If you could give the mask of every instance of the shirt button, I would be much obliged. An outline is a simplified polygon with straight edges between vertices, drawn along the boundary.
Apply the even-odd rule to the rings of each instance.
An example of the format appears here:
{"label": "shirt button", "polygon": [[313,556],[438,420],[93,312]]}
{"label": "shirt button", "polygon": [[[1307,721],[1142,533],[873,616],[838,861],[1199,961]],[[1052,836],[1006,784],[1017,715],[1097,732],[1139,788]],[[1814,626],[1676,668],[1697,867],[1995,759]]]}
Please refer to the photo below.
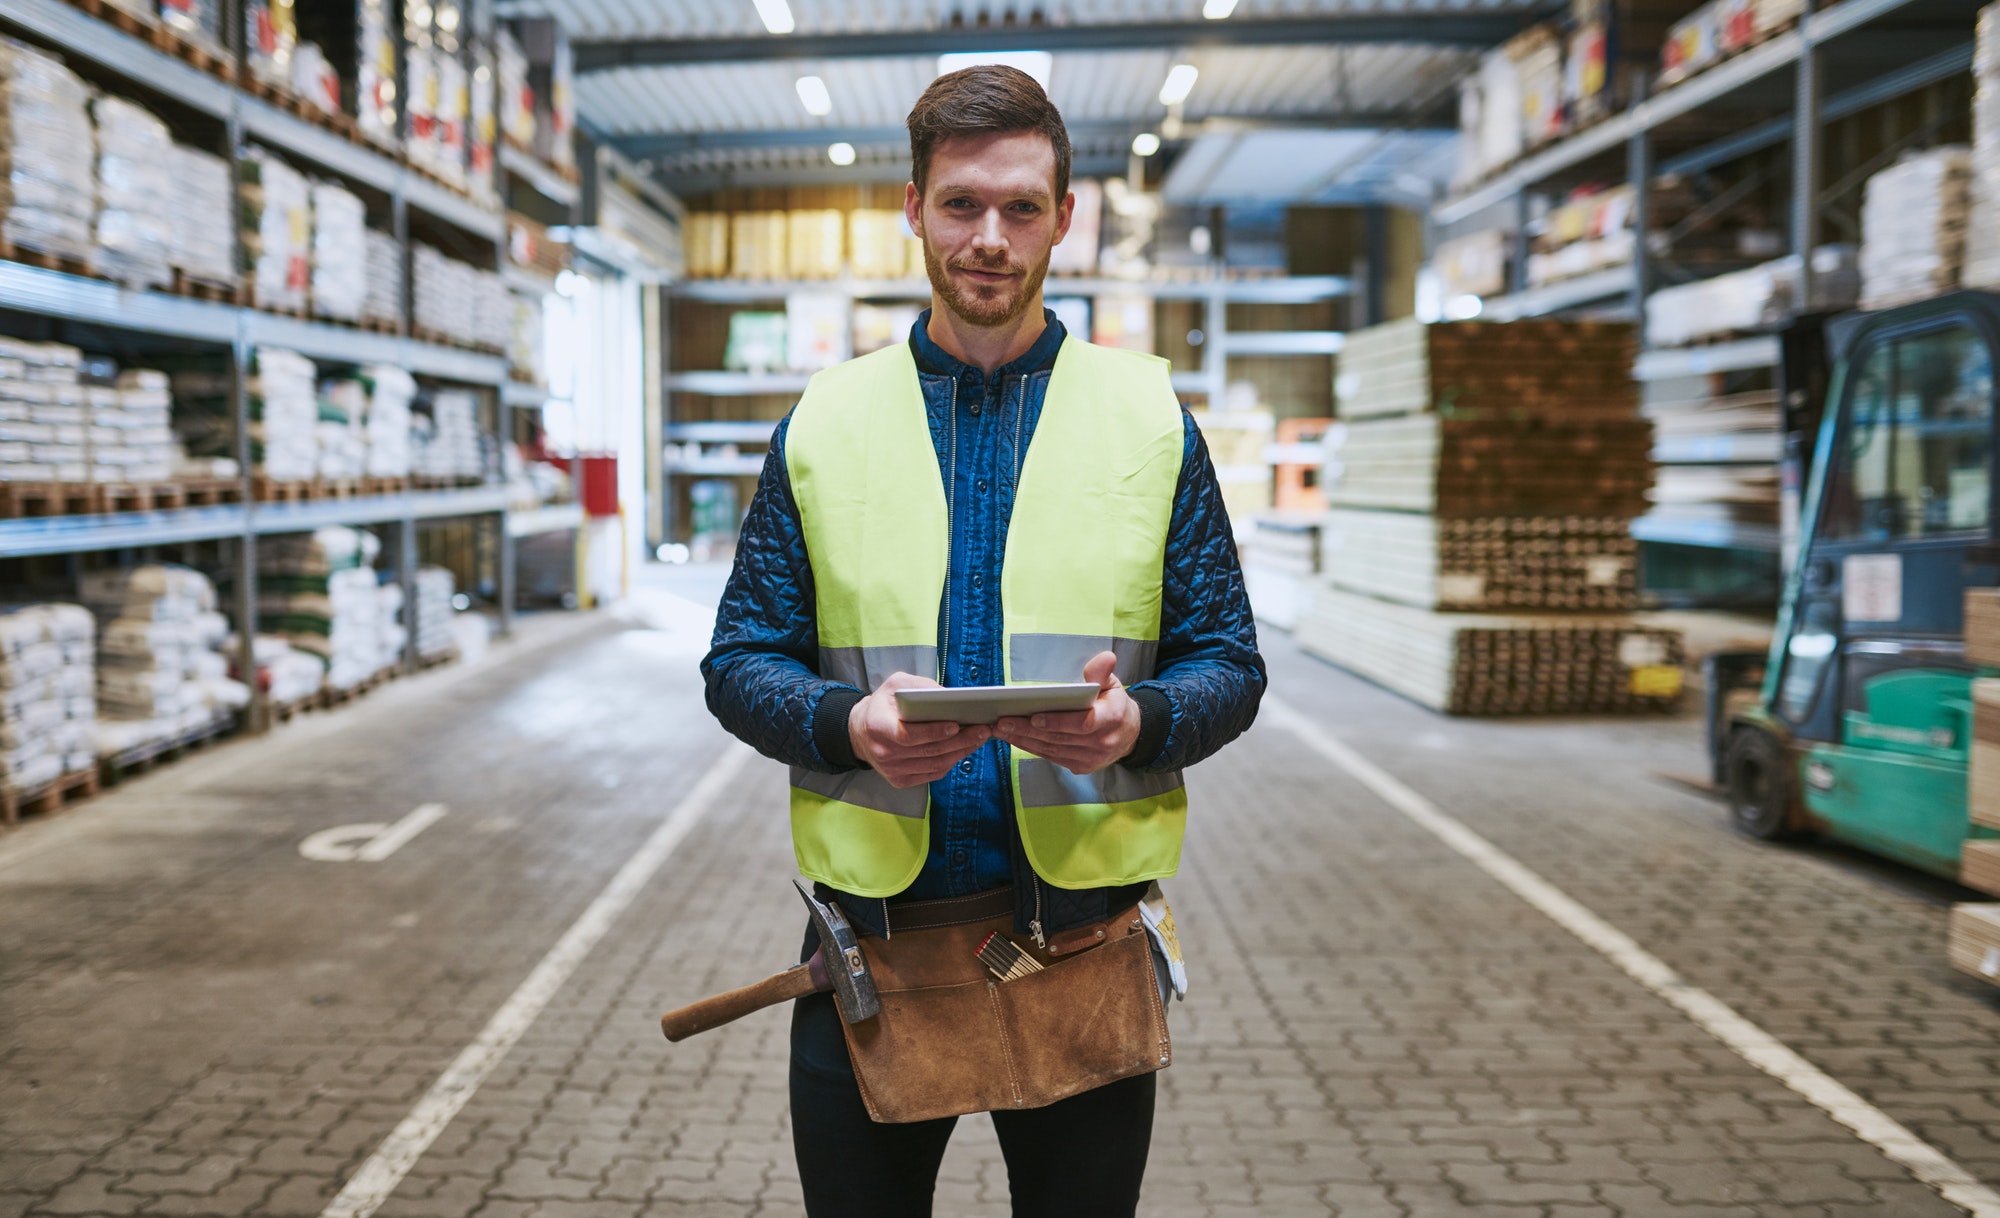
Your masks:
{"label": "shirt button", "polygon": [[984,479],[979,479],[976,483],[976,489],[982,494],[988,492],[988,482]]}
{"label": "shirt button", "polygon": [[968,773],[972,772],[974,765],[973,760],[969,757],[959,762],[959,767],[962,772]]}
{"label": "shirt button", "polygon": [[983,587],[983,574],[975,573],[972,577],[972,583],[975,588],[979,588]]}
{"label": "shirt button", "polygon": [[981,403],[974,402],[970,407],[970,413],[974,416],[980,416],[983,408]]}
{"label": "shirt button", "polygon": [[962,865],[968,861],[968,852],[962,849],[953,850],[952,858],[954,863]]}

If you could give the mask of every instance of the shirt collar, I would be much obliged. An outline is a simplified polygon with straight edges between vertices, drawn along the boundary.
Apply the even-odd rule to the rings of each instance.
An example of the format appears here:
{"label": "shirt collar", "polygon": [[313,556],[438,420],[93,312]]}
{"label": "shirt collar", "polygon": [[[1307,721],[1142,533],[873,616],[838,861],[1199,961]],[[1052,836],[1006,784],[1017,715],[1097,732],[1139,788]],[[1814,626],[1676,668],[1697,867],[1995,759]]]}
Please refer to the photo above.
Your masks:
{"label": "shirt collar", "polygon": [[[927,330],[932,310],[927,308],[919,316],[912,330],[910,340],[919,370],[925,374],[967,379],[977,382],[986,378],[982,370],[949,354],[930,337]],[[1045,328],[1032,346],[1022,355],[995,370],[993,379],[1028,375],[1051,369],[1067,332],[1053,311],[1044,307]]]}

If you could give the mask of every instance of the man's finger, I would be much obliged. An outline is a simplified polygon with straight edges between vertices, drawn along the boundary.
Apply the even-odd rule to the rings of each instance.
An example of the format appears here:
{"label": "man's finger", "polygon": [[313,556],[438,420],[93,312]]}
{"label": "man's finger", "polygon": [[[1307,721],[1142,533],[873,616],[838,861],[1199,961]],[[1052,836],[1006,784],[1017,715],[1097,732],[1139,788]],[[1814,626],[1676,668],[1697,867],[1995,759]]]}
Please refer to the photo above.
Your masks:
{"label": "man's finger", "polygon": [[905,745],[923,745],[953,739],[968,730],[954,723],[913,722],[898,720],[895,731],[889,737],[897,743]]}
{"label": "man's finger", "polygon": [[1046,713],[1033,716],[1028,722],[1028,731],[1049,735],[1073,736],[1090,734],[1100,729],[1095,709],[1086,711]]}
{"label": "man's finger", "polygon": [[1083,671],[1083,679],[1087,682],[1096,684],[1105,689],[1111,689],[1116,679],[1114,673],[1117,658],[1114,652],[1108,650],[1095,654],[1087,663]]}
{"label": "man's finger", "polygon": [[1008,744],[1040,757],[1052,759],[1051,753],[1072,756],[1100,754],[1109,744],[1089,737],[1026,735],[1008,739]]}
{"label": "man's finger", "polygon": [[878,749],[885,758],[912,760],[963,756],[975,751],[985,743],[985,737],[966,738],[960,735],[942,740],[905,744],[893,739],[876,741]]}

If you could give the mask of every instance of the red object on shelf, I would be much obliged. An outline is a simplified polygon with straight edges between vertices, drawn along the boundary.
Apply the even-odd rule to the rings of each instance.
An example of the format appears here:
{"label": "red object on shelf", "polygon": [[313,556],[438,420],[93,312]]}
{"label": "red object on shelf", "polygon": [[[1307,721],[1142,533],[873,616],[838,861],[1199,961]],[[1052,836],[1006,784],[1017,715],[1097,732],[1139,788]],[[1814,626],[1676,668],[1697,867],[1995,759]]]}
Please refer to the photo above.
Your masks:
{"label": "red object on shelf", "polygon": [[578,500],[585,515],[593,517],[616,517],[619,513],[617,458],[615,454],[580,454],[569,461]]}

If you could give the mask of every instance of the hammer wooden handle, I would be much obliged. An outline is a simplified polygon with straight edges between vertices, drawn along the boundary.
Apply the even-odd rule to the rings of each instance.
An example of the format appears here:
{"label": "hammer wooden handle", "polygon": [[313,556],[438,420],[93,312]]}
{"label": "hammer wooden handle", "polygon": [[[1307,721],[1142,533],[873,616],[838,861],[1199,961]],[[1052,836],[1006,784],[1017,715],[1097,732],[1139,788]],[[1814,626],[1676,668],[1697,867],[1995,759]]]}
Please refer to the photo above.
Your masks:
{"label": "hammer wooden handle", "polygon": [[701,1000],[665,1014],[661,1022],[666,1038],[673,1043],[727,1023],[764,1008],[785,1001],[803,997],[817,990],[808,964],[801,964],[757,983]]}

